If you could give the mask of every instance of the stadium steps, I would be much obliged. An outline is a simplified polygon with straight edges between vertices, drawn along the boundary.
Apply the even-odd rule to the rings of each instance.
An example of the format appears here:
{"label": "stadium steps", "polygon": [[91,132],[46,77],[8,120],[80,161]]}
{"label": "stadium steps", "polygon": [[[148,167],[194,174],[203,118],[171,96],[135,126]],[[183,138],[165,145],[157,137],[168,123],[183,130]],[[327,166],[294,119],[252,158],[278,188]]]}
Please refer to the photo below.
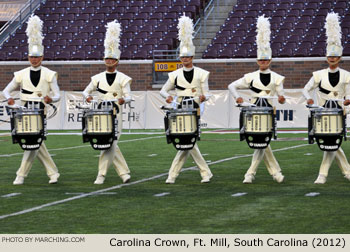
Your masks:
{"label": "stadium steps", "polygon": [[[202,58],[203,53],[206,49],[212,40],[216,35],[216,34],[220,29],[220,27],[225,21],[233,7],[237,2],[237,0],[216,0],[214,4],[215,5],[215,9],[212,14],[208,17],[206,27],[206,34],[204,30],[205,29],[204,18],[201,18],[202,32],[202,40],[199,35],[194,39],[194,44],[196,47],[196,53],[195,58]],[[216,7],[216,6],[218,6],[218,11]]]}

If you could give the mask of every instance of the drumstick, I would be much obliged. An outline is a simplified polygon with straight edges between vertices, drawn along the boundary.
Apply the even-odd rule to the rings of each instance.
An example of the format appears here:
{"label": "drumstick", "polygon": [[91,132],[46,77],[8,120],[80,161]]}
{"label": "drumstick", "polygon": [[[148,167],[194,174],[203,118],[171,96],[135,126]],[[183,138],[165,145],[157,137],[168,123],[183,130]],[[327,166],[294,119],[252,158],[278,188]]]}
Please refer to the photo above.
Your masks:
{"label": "drumstick", "polygon": [[242,103],[236,103],[236,106],[239,107],[256,107],[256,105],[248,102],[244,102]]}
{"label": "drumstick", "polygon": [[308,108],[315,108],[324,109],[324,107],[317,105],[313,104],[309,105],[310,104],[306,105]]}
{"label": "drumstick", "polygon": [[15,105],[7,105],[8,108],[14,109],[25,108],[24,106],[21,106],[17,104],[13,104]]}
{"label": "drumstick", "polygon": [[258,99],[260,98],[261,99],[278,99],[278,97],[276,96],[260,96],[258,97],[252,97]]}

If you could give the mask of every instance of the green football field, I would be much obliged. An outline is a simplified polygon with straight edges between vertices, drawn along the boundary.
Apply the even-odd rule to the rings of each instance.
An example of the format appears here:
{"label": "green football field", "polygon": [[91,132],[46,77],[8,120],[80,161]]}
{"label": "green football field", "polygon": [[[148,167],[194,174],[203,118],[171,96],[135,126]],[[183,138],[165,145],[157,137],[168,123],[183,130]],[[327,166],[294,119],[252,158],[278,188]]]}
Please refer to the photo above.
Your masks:
{"label": "green football field", "polygon": [[[146,134],[142,132],[138,134],[122,134],[119,144],[131,171],[131,183],[122,184],[113,167],[110,167],[104,185],[93,185],[96,176],[99,152],[92,149],[89,144],[83,144],[80,135],[49,135],[46,144],[61,174],[58,184],[49,185],[45,170],[36,159],[24,185],[16,186],[12,185],[16,171],[20,164],[23,152],[18,145],[13,145],[9,136],[0,136],[0,234],[50,234],[54,233],[89,234],[149,234],[153,233],[168,234],[219,234],[332,233],[350,233],[350,182],[344,178],[334,161],[331,168],[327,183],[323,185],[312,184],[317,176],[323,153],[319,149],[317,145],[307,145],[306,133],[294,134],[279,134],[279,140],[271,143],[272,148],[285,176],[285,181],[279,184],[272,180],[263,163],[259,167],[254,184],[242,184],[243,177],[250,163],[253,150],[248,147],[246,143],[238,141],[238,134],[203,133],[199,142],[199,148],[210,166],[214,176],[209,184],[200,184],[201,177],[190,157],[175,184],[165,184],[168,170],[176,152],[174,146],[166,144],[165,134]],[[350,141],[341,144],[346,154],[350,156]]]}

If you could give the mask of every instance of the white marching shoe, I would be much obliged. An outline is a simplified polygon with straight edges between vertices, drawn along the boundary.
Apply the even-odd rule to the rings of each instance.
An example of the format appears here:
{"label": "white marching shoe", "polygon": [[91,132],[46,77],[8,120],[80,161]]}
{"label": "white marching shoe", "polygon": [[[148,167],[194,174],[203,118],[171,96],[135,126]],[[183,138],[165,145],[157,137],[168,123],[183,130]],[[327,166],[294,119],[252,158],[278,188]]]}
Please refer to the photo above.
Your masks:
{"label": "white marching shoe", "polygon": [[24,177],[22,176],[18,176],[20,175],[16,176],[16,178],[13,182],[13,185],[22,185],[24,182]]}
{"label": "white marching shoe", "polygon": [[210,175],[202,177],[201,183],[209,183],[211,178],[213,177],[213,174],[210,174]]}
{"label": "white marching shoe", "polygon": [[284,177],[281,172],[279,172],[273,175],[273,179],[279,183],[282,183],[284,179]]}
{"label": "white marching shoe", "polygon": [[168,184],[174,184],[175,182],[175,178],[168,176],[168,178],[167,178],[165,183]]}
{"label": "white marching shoe", "polygon": [[243,181],[244,184],[251,184],[255,178],[253,174],[246,174]]}
{"label": "white marching shoe", "polygon": [[105,176],[101,175],[98,175],[95,181],[94,180],[94,184],[103,184],[105,179]]}
{"label": "white marching shoe", "polygon": [[314,180],[314,184],[325,184],[326,182],[326,177],[323,175],[319,174],[319,175],[315,181]]}
{"label": "white marching shoe", "polygon": [[60,178],[60,174],[58,173],[56,173],[50,176],[48,177],[50,177],[49,184],[56,184],[58,181],[59,176]]}
{"label": "white marching shoe", "polygon": [[345,178],[350,181],[350,174],[346,174],[348,175],[344,175]]}
{"label": "white marching shoe", "polygon": [[131,177],[129,174],[125,174],[120,176],[123,182],[124,183],[128,183],[130,181]]}

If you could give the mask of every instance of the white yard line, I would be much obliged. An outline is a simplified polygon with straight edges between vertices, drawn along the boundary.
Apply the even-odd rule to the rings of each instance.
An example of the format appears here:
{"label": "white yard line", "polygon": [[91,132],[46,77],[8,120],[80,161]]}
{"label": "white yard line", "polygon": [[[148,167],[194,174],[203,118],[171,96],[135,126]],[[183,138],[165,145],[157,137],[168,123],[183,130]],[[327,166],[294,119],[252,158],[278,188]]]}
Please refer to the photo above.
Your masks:
{"label": "white yard line", "polygon": [[314,197],[320,195],[320,193],[318,192],[311,192],[304,195],[307,197]]}
{"label": "white yard line", "polygon": [[246,192],[241,192],[243,193],[237,193],[230,195],[233,197],[239,197],[243,196],[247,194]]}
{"label": "white yard line", "polygon": [[164,192],[162,193],[156,194],[153,196],[158,197],[162,197],[170,194],[170,192]]}
{"label": "white yard line", "polygon": [[[64,194],[69,195],[81,195],[85,193],[81,192],[67,192]],[[100,195],[114,195],[118,193],[115,192],[105,192],[103,193],[98,194]]]}
{"label": "white yard line", "polygon": [[[163,173],[154,176],[125,184],[121,184],[111,187],[95,191],[88,193],[84,193],[80,195],[57,201],[52,202],[31,208],[27,209],[17,212],[0,216],[0,220],[5,219],[9,217],[16,216],[28,213],[48,207],[64,203],[83,198],[114,190],[130,186],[157,179],[168,175],[168,173]],[[207,164],[211,165],[220,163],[240,158],[249,157],[254,154],[248,154],[222,159]],[[303,144],[279,149],[274,150],[273,152],[281,151],[303,147],[310,144]],[[198,169],[196,165],[191,167],[182,169],[182,172],[192,170]]]}
{"label": "white yard line", "polygon": [[11,193],[9,194],[3,195],[0,197],[4,198],[8,198],[20,195],[22,193]]}
{"label": "white yard line", "polygon": [[[138,141],[147,140],[152,139],[165,137],[163,136],[155,136],[153,137],[139,138],[135,139],[125,140],[118,141],[118,143],[122,143]],[[57,151],[73,149],[88,147],[92,147],[88,144],[84,145],[82,145],[70,147],[59,148],[53,149],[49,149],[49,151]],[[0,155],[0,158],[5,157],[10,157],[14,156],[23,155],[23,152],[20,153],[6,154],[4,154]]]}

